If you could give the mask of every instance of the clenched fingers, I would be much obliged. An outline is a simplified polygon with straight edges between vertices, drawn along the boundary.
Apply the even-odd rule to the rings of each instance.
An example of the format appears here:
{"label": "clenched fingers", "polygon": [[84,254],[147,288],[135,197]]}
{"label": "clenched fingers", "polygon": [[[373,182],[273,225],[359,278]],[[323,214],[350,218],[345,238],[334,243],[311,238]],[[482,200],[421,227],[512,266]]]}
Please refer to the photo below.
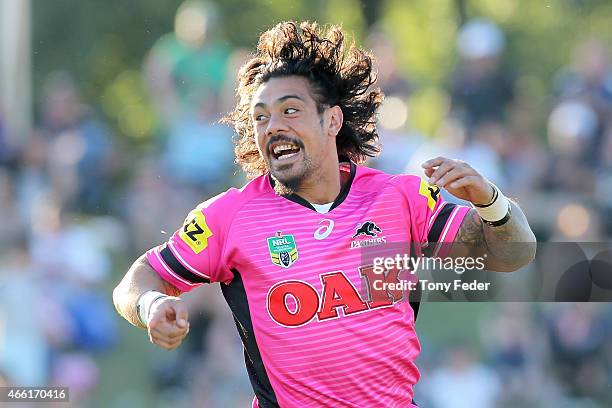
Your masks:
{"label": "clenched fingers", "polygon": [[151,342],[165,349],[170,350],[178,347],[189,332],[188,312],[184,304],[180,298],[168,297],[153,305],[150,313],[151,317],[148,326],[148,332]]}
{"label": "clenched fingers", "polygon": [[166,327],[171,325],[167,323],[163,323],[156,328],[149,330],[149,337],[151,342],[166,349],[173,349],[179,346],[182,342],[189,332],[189,325],[184,328],[172,327]]}
{"label": "clenched fingers", "polygon": [[182,339],[178,340],[168,340],[157,339],[151,338],[151,342],[154,344],[167,350],[172,350],[176,348],[182,343]]}
{"label": "clenched fingers", "polygon": [[159,338],[169,339],[173,339],[181,337],[185,337],[189,330],[189,326],[180,327],[173,323],[167,322],[162,322],[154,327],[150,328],[150,333],[157,336]]}

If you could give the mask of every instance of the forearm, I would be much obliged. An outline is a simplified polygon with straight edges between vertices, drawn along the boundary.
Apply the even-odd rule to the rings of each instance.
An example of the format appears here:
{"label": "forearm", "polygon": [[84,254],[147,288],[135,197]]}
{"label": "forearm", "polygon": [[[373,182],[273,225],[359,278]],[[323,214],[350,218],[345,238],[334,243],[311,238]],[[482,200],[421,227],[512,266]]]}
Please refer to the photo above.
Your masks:
{"label": "forearm", "polygon": [[472,209],[466,216],[460,228],[456,241],[469,245],[471,252],[480,254],[487,253],[486,269],[497,271],[513,271],[527,264],[535,257],[536,245],[536,239],[523,212],[517,204],[509,200],[511,207],[511,217],[506,223],[500,226],[491,226],[483,222],[476,210]]}
{"label": "forearm", "polygon": [[178,289],[164,281],[151,267],[143,255],[135,261],[121,281],[113,291],[113,302],[118,313],[133,325],[141,328],[145,328],[139,319],[136,307],[137,302],[140,296],[147,291],[154,290],[173,296],[177,296],[181,293]]}

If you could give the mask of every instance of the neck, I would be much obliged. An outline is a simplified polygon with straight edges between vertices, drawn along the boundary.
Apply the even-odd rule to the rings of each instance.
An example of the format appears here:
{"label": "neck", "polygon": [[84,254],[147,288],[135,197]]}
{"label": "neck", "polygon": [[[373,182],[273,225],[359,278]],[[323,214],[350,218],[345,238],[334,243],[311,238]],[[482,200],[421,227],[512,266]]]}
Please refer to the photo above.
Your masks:
{"label": "neck", "polygon": [[325,162],[325,166],[319,174],[303,182],[298,191],[296,192],[299,196],[312,203],[319,204],[326,204],[334,201],[341,191],[341,180],[339,166],[339,162],[336,155],[335,160],[328,160]]}

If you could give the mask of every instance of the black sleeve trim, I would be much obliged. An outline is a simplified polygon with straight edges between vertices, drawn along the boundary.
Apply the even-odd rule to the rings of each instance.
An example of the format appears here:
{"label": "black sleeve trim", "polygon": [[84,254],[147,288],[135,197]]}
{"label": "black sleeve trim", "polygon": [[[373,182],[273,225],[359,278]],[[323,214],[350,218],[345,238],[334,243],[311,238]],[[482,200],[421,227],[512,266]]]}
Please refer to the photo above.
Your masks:
{"label": "black sleeve trim", "polygon": [[444,227],[456,205],[452,203],[447,203],[442,209],[437,216],[431,228],[427,238],[427,242],[431,243],[438,242],[444,228]]}
{"label": "black sleeve trim", "polygon": [[[421,285],[417,285],[415,291],[410,291],[409,298],[409,304],[413,310],[414,316],[414,322],[416,323],[419,311],[421,299],[422,299],[422,292]],[[410,244],[410,256],[413,257],[417,253],[415,249],[415,244],[414,242]]]}
{"label": "black sleeve trim", "polygon": [[176,258],[168,247],[164,246],[160,251],[161,256],[164,261],[172,270],[174,272],[186,280],[192,283],[210,283],[209,279],[193,273],[183,266]]}
{"label": "black sleeve trim", "polygon": [[431,245],[439,240],[445,225],[449,218],[456,205],[452,203],[446,203],[442,209],[438,214],[431,228],[427,238],[427,241],[430,245],[423,249],[424,256],[428,257],[432,257],[435,245]]}

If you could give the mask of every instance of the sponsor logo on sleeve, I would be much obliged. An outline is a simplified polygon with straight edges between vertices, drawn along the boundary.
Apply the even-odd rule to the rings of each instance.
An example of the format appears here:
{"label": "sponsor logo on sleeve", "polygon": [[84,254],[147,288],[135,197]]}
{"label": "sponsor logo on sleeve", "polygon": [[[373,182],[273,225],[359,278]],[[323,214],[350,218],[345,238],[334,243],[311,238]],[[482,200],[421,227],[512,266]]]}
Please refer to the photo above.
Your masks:
{"label": "sponsor logo on sleeve", "polygon": [[208,244],[208,240],[213,234],[206,222],[204,215],[200,209],[192,210],[186,219],[183,227],[179,233],[179,237],[197,254],[207,248]]}
{"label": "sponsor logo on sleeve", "polygon": [[437,202],[439,198],[440,192],[440,188],[436,185],[431,185],[422,178],[419,189],[419,194],[427,198],[427,205],[430,210],[433,211]]}

